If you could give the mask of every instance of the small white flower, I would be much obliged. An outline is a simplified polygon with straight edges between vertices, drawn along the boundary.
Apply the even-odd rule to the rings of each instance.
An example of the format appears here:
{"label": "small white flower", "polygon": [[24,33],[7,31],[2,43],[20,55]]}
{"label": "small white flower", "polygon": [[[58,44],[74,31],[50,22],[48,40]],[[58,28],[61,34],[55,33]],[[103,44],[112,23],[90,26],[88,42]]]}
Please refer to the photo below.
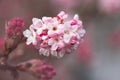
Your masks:
{"label": "small white flower", "polygon": [[40,56],[41,55],[47,56],[51,55],[49,53],[49,50],[48,49],[40,48],[39,51]]}
{"label": "small white flower", "polygon": [[58,22],[54,22],[56,23],[49,24],[48,27],[48,35],[52,35],[56,33],[59,34],[63,32],[64,26],[63,24],[58,24]]}
{"label": "small white flower", "polygon": [[73,18],[75,20],[79,20],[79,18],[78,14],[75,14]]}
{"label": "small white flower", "polygon": [[83,37],[86,32],[84,29],[80,29],[82,30],[78,30],[80,31],[78,32],[81,38],[82,37]]}
{"label": "small white flower", "polygon": [[35,45],[37,41],[36,40],[36,35],[35,31],[31,29],[32,30],[28,30],[28,29],[24,31],[23,34],[26,38],[27,37],[26,45],[27,44],[28,45],[32,43],[34,45]]}
{"label": "small white flower", "polygon": [[64,33],[63,38],[65,43],[69,43],[72,37],[76,36],[76,34],[78,27],[76,26],[71,26],[69,22],[66,22],[65,25]]}
{"label": "small white flower", "polygon": [[62,27],[64,26],[60,24],[61,25],[57,25],[53,24],[51,25],[49,25],[48,31],[48,35],[52,35],[56,33],[59,34],[63,32]]}
{"label": "small white flower", "polygon": [[55,50],[51,50],[51,55],[58,57],[57,56],[57,51]]}
{"label": "small white flower", "polygon": [[38,35],[42,34],[43,30],[47,29],[46,26],[46,24],[43,24],[42,20],[37,18],[33,18],[32,20],[33,24],[32,23],[31,28],[35,29],[37,34]]}
{"label": "small white flower", "polygon": [[82,29],[78,30],[78,32],[76,34],[78,39],[82,39],[80,38],[83,37],[86,32],[84,29]]}
{"label": "small white flower", "polygon": [[67,15],[64,11],[61,11],[57,16],[61,19],[66,19],[68,17],[68,13]]}
{"label": "small white flower", "polygon": [[32,21],[33,22],[32,27],[33,29],[37,29],[41,27],[43,24],[42,20],[37,18],[33,18]]}
{"label": "small white flower", "polygon": [[59,50],[57,57],[60,58],[64,56],[65,52],[65,50],[63,48],[60,52]]}
{"label": "small white flower", "polygon": [[73,20],[75,20],[77,26],[81,28],[84,26],[82,26],[82,22],[83,21],[79,20],[79,18],[78,14],[75,14],[73,18]]}
{"label": "small white flower", "polygon": [[43,30],[47,29],[46,25],[44,24],[36,30],[36,32],[38,35],[42,34]]}
{"label": "small white flower", "polygon": [[45,16],[41,18],[43,19],[41,20],[45,23],[44,24],[54,23],[52,22],[54,21],[52,17],[48,17]]}
{"label": "small white flower", "polygon": [[48,40],[48,45],[52,46],[51,47],[51,50],[57,50],[59,48],[63,48],[64,46],[64,44],[62,38],[58,38],[60,37],[56,38],[52,38]]}

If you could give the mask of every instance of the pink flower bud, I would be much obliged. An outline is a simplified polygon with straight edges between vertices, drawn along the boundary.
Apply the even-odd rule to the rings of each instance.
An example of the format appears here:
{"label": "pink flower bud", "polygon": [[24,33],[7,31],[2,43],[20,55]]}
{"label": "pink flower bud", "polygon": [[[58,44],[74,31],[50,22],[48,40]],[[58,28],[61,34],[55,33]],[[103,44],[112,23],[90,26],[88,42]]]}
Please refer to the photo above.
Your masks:
{"label": "pink flower bud", "polygon": [[25,23],[23,19],[19,18],[15,18],[11,19],[7,24],[6,27],[6,31],[7,35],[6,33],[7,37],[11,38],[12,37],[21,36],[23,31],[25,27]]}
{"label": "pink flower bud", "polygon": [[6,26],[6,32],[5,45],[5,49],[7,53],[7,54],[11,52],[12,50],[16,48],[18,44],[22,41],[23,37],[23,31],[25,27],[25,23],[23,19],[19,18],[14,18],[9,21],[8,22]]}
{"label": "pink flower bud", "polygon": [[25,71],[31,74],[35,77],[39,78],[43,80],[50,80],[52,78],[54,78],[52,77],[56,75],[56,73],[53,67],[49,65],[48,65],[43,61],[35,59],[34,59],[26,62],[21,63],[18,65],[20,70]]}

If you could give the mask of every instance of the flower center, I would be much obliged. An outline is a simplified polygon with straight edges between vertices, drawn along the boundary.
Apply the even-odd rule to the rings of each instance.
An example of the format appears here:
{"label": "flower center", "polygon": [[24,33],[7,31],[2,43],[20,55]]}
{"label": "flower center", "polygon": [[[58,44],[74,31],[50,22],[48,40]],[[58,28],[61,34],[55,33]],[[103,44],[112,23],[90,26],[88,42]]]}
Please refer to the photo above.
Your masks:
{"label": "flower center", "polygon": [[55,38],[55,41],[58,42],[60,40],[57,38]]}
{"label": "flower center", "polygon": [[56,31],[57,29],[57,27],[55,25],[53,28],[53,31]]}

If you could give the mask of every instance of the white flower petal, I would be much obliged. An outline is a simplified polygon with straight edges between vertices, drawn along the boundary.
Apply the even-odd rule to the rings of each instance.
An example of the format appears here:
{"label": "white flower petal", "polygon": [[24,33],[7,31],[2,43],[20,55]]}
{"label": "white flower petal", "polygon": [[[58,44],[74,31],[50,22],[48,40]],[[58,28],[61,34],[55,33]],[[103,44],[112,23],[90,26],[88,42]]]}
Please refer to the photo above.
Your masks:
{"label": "white flower petal", "polygon": [[33,41],[33,37],[29,37],[26,42],[27,45],[31,44]]}
{"label": "white flower petal", "polygon": [[52,45],[54,42],[54,40],[53,39],[49,39],[48,41],[48,45]]}
{"label": "white flower petal", "polygon": [[41,34],[43,30],[41,29],[43,28],[39,28],[39,30],[38,28],[36,32],[39,36]]}
{"label": "white flower petal", "polygon": [[54,43],[51,48],[51,50],[56,50],[58,48],[58,44]]}
{"label": "white flower petal", "polygon": [[64,11],[62,11],[57,15],[61,18],[64,19],[68,17],[68,13],[67,15]]}
{"label": "white flower petal", "polygon": [[42,23],[41,19],[35,18],[33,18],[32,21],[34,25],[37,25],[38,23],[41,24],[42,24]]}
{"label": "white flower petal", "polygon": [[48,28],[47,27],[46,24],[43,24],[41,28],[44,30]]}
{"label": "white flower petal", "polygon": [[51,30],[52,30],[54,25],[52,24],[48,24],[48,29]]}
{"label": "white flower petal", "polygon": [[51,53],[52,54],[50,55],[57,56],[57,51],[52,50]]}
{"label": "white flower petal", "polygon": [[43,15],[42,20],[44,23],[47,19],[47,17],[45,16],[44,17]]}
{"label": "white flower petal", "polygon": [[60,33],[64,33],[64,30],[65,26],[61,24],[59,25],[58,26],[58,32]]}
{"label": "white flower petal", "polygon": [[81,38],[79,34],[77,32],[76,35],[77,39],[80,39]]}
{"label": "white flower petal", "polygon": [[75,32],[78,30],[78,26],[76,25],[74,26],[72,26],[72,30],[70,31]]}
{"label": "white flower petal", "polygon": [[26,37],[32,36],[31,35],[31,31],[27,29],[28,30],[23,31],[23,35]]}
{"label": "white flower petal", "polygon": [[42,53],[46,56],[49,56],[50,55],[48,50],[46,50]]}
{"label": "white flower petal", "polygon": [[44,16],[43,18],[42,16],[42,21],[45,23],[51,23],[53,21],[52,17],[48,17]]}
{"label": "white flower petal", "polygon": [[66,14],[64,13],[66,12],[62,11],[57,15],[60,16]]}
{"label": "white flower petal", "polygon": [[65,52],[64,50],[63,50],[59,52],[57,57],[60,58],[64,56]]}
{"label": "white flower petal", "polygon": [[67,29],[67,30],[71,27],[70,22],[65,22],[64,25],[65,25],[65,29]]}
{"label": "white flower petal", "polygon": [[39,54],[42,55],[43,54],[45,56],[49,56],[49,50],[42,48],[39,49]]}
{"label": "white flower petal", "polygon": [[35,45],[37,44],[37,42],[35,38],[33,38],[32,44]]}
{"label": "white flower petal", "polygon": [[78,14],[75,14],[74,17],[75,20],[79,20],[79,18]]}
{"label": "white flower petal", "polygon": [[48,35],[50,35],[54,34],[54,31],[50,30],[48,31]]}
{"label": "white flower petal", "polygon": [[47,39],[47,36],[42,36],[42,40],[43,40]]}
{"label": "white flower petal", "polygon": [[58,43],[57,43],[59,47],[59,48],[63,48],[65,45],[63,41],[61,40],[60,39]]}
{"label": "white flower petal", "polygon": [[64,42],[67,43],[69,43],[70,42],[71,36],[66,34],[64,34],[63,39],[64,37]]}
{"label": "white flower petal", "polygon": [[42,55],[44,51],[44,48],[40,48],[39,50],[39,54]]}
{"label": "white flower petal", "polygon": [[86,32],[84,29],[82,29],[78,31],[80,37],[83,37]]}

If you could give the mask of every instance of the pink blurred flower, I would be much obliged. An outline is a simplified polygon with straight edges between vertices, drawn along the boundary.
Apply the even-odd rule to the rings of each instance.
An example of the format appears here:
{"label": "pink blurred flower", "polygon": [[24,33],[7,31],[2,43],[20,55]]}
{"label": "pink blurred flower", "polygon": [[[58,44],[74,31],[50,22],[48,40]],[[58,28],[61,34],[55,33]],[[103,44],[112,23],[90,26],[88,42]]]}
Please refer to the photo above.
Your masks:
{"label": "pink blurred flower", "polygon": [[92,41],[91,36],[89,33],[90,32],[87,32],[84,38],[84,40],[80,45],[78,48],[78,54],[79,52],[78,57],[81,61],[81,62],[85,63],[89,63],[91,60],[92,55],[93,51]]}
{"label": "pink blurred flower", "polygon": [[120,29],[115,30],[113,33],[112,33],[108,39],[110,43],[110,46],[114,48],[119,48],[120,46]]}
{"label": "pink blurred flower", "polygon": [[71,13],[71,15],[78,6],[78,9],[80,5],[81,6],[85,7],[94,3],[96,1],[94,0],[51,0],[52,5],[55,6],[56,11],[57,10],[66,10],[66,11]]}
{"label": "pink blurred flower", "polygon": [[107,13],[114,13],[120,11],[120,0],[99,0],[98,2],[100,10]]}
{"label": "pink blurred flower", "polygon": [[51,0],[52,2],[55,6],[60,6],[57,8],[62,8],[65,9],[63,8],[67,9],[71,9],[79,5],[79,4],[81,0]]}

